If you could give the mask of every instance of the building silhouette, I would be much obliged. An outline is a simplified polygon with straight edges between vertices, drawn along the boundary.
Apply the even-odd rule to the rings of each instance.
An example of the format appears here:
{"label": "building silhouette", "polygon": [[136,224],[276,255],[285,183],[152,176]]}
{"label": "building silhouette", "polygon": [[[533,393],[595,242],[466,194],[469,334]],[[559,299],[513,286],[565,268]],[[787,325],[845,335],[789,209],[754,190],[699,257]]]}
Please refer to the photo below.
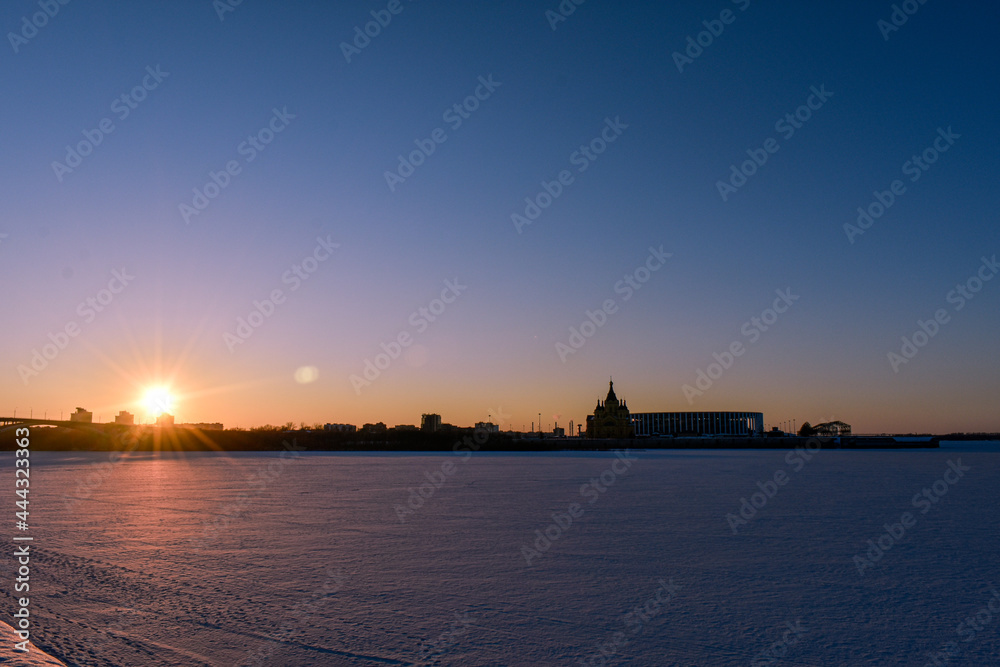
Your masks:
{"label": "building silhouette", "polygon": [[354,433],[358,430],[355,425],[346,424],[328,423],[324,425],[324,430],[329,432],[350,433]]}
{"label": "building silhouette", "polygon": [[133,414],[123,410],[119,412],[115,419],[114,423],[120,425],[134,425],[135,421]]}
{"label": "building silhouette", "polygon": [[184,424],[175,425],[179,428],[195,429],[205,431],[219,431],[224,430],[224,423],[182,423]]}
{"label": "building silhouette", "polygon": [[440,430],[442,426],[441,417],[439,414],[423,414],[421,418],[421,430],[427,432],[436,432]]}
{"label": "building silhouette", "polygon": [[739,436],[759,436],[763,434],[763,414],[758,412],[663,412],[661,413],[636,413],[632,415],[636,436],[698,436],[702,435]]}
{"label": "building silhouette", "polygon": [[588,416],[586,430],[587,438],[629,438],[634,437],[634,429],[631,417],[625,401],[620,402],[614,392],[613,381],[609,381],[609,390],[604,402],[598,401],[593,415]]}
{"label": "building silhouette", "polygon": [[77,407],[75,412],[70,415],[70,421],[72,422],[93,423],[93,416],[92,412],[88,411],[81,407]]}
{"label": "building silhouette", "polygon": [[833,421],[816,424],[813,428],[816,435],[830,437],[835,437],[851,435],[852,430],[850,425],[842,421]]}
{"label": "building silhouette", "polygon": [[605,402],[599,401],[593,415],[586,417],[586,438],[618,438],[674,436],[763,436],[763,414],[758,412],[677,412],[631,413],[624,400],[618,401],[611,381]]}

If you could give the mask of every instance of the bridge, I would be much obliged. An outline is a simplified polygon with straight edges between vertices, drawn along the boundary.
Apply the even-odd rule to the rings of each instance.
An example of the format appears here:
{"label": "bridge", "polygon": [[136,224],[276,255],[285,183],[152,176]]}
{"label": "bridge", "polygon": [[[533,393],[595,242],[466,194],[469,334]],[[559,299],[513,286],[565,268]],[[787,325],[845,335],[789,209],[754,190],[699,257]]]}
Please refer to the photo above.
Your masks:
{"label": "bridge", "polygon": [[113,424],[86,422],[78,421],[7,417],[0,416],[0,432],[15,426],[50,426],[79,429],[84,430],[101,430],[105,427]]}

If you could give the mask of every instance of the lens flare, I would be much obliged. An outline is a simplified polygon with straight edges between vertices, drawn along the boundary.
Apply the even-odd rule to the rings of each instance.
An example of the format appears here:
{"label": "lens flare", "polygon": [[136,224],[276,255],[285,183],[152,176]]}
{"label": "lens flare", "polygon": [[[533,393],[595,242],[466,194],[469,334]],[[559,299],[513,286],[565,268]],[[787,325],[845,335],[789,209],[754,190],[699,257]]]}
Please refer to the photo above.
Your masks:
{"label": "lens flare", "polygon": [[144,398],[144,403],[147,410],[153,416],[158,417],[164,413],[168,413],[172,414],[174,403],[174,398],[167,387],[152,387],[146,390]]}

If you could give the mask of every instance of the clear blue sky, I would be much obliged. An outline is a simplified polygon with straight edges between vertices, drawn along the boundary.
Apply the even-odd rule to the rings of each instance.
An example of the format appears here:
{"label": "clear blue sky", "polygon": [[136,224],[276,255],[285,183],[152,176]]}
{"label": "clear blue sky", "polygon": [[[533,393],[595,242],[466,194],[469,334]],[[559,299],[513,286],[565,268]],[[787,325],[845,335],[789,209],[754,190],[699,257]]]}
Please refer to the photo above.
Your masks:
{"label": "clear blue sky", "polygon": [[[150,384],[171,384],[179,420],[243,424],[289,421],[419,423],[420,412],[440,412],[446,422],[466,424],[501,412],[509,425],[584,419],[612,376],[632,411],[763,410],[767,421],[844,419],[860,430],[998,430],[1000,280],[989,282],[960,311],[947,295],[999,251],[996,7],[927,2],[886,38],[878,22],[891,20],[892,4],[759,2],[615,3],[591,0],[551,27],[558,2],[435,3],[401,0],[387,25],[347,62],[342,45],[392,3],[244,2],[221,16],[210,0],[157,3],[69,2],[34,32],[22,23],[42,10],[37,2],[15,0],[0,8],[0,72],[5,83],[0,169],[5,191],[0,243],[5,328],[0,349],[0,411],[91,409],[106,416],[131,408]],[[949,316],[933,338],[895,371],[888,355],[940,308]],[[556,346],[609,298],[616,303],[605,324],[563,362]],[[898,179],[906,190],[853,244],[844,228]],[[532,224],[517,229],[511,218],[566,169],[573,179]],[[690,404],[682,390],[735,341],[746,351]],[[180,209],[232,160],[239,172],[188,224]],[[661,246],[672,255],[629,300],[614,286]],[[404,182],[387,185],[386,174],[437,130],[445,139]],[[742,328],[788,287],[799,299],[756,339]],[[243,343],[224,338],[277,288],[285,299]],[[400,333],[413,342],[368,385],[350,381]],[[52,166],[105,120],[115,126],[71,173]],[[35,351],[73,322],[81,329],[37,375],[24,375]],[[903,164],[933,145],[940,128],[959,136],[915,182]],[[98,296],[123,266],[134,278],[89,322],[77,304]],[[315,252],[318,237],[338,246],[299,287],[286,271]],[[718,187],[751,150],[768,160],[723,200]],[[776,123],[810,101],[811,87],[831,93],[792,134]],[[466,288],[424,330],[420,314],[455,279]],[[676,58],[701,31],[724,30],[679,72]],[[593,161],[573,153],[599,136],[618,121],[613,142]],[[282,130],[260,151],[239,145],[272,123]],[[444,113],[478,91],[460,125]],[[141,102],[119,100],[146,80]],[[294,379],[303,366],[319,372],[312,383]]]}

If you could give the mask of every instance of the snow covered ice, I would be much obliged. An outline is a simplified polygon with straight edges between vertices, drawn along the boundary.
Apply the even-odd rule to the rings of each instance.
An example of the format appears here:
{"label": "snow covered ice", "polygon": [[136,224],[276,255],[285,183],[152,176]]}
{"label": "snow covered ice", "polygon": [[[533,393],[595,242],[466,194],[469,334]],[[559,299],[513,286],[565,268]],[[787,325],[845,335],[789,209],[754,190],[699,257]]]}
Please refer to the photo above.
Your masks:
{"label": "snow covered ice", "polygon": [[[612,452],[516,454],[307,453],[291,459],[252,453],[139,455],[109,467],[107,453],[32,453],[32,642],[67,665],[656,665],[854,665],[999,664],[1000,504],[1000,453],[994,444],[947,444],[938,451],[818,451],[808,458],[784,451],[630,451],[628,461]],[[24,661],[5,639],[0,664],[59,664]],[[12,464],[2,472],[13,489]],[[3,575],[13,579],[9,557]]]}
{"label": "snow covered ice", "polygon": [[[17,635],[15,629],[6,623],[0,622],[0,665],[17,665],[21,667],[65,667],[65,664],[42,651],[33,645],[30,640],[25,646],[21,637]],[[20,643],[26,651],[13,648]]]}

